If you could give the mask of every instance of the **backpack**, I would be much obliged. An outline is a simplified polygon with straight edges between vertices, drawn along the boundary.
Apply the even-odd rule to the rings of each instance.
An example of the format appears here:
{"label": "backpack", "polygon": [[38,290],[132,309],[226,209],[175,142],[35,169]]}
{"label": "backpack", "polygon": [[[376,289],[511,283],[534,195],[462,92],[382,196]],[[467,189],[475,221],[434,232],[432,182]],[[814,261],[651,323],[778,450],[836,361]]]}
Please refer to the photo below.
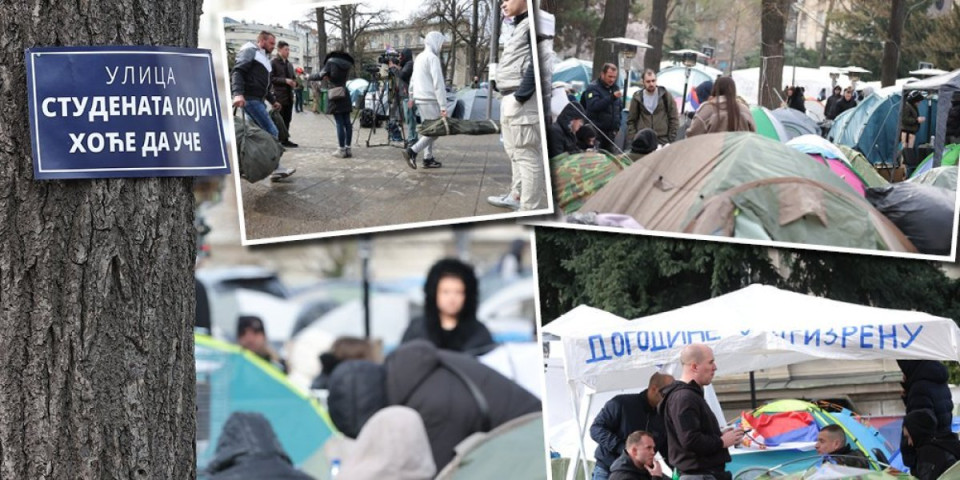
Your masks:
{"label": "backpack", "polygon": [[240,176],[249,182],[254,183],[267,177],[277,168],[284,149],[277,139],[257,126],[254,122],[247,120],[244,110],[240,109],[243,114],[239,117],[234,116],[235,132]]}

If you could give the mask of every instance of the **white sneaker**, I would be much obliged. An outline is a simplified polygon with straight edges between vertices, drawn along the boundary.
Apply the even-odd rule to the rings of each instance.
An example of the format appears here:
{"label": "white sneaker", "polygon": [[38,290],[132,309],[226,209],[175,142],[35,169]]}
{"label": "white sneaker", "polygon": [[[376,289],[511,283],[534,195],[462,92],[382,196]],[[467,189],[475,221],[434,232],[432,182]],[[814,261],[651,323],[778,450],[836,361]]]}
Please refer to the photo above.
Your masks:
{"label": "white sneaker", "polygon": [[290,176],[297,171],[295,168],[289,168],[279,167],[271,174],[270,179],[272,181],[277,181],[286,178]]}
{"label": "white sneaker", "polygon": [[514,210],[518,210],[520,206],[518,200],[513,197],[510,193],[508,193],[501,196],[491,196],[487,197],[487,202],[492,205],[497,207],[504,208],[508,208]]}

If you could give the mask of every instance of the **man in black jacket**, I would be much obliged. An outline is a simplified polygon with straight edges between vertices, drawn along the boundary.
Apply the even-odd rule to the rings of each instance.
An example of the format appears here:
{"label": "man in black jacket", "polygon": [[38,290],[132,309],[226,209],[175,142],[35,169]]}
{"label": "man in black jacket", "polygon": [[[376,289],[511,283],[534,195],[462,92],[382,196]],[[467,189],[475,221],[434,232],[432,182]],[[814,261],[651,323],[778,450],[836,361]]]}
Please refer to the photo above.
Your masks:
{"label": "man in black jacket", "polygon": [[[295,73],[293,65],[288,60],[290,51],[289,44],[283,40],[277,43],[277,56],[271,61],[271,80],[277,103],[281,105],[280,112],[288,130],[289,131],[294,103],[294,95],[293,91],[296,86]],[[288,140],[281,142],[285,147],[294,148],[298,145]]]}
{"label": "man in black jacket", "polygon": [[[953,415],[953,403],[951,394],[947,384],[949,375],[946,366],[939,361],[927,360],[897,360],[898,365],[903,373],[903,380],[901,384],[903,389],[902,399],[905,406],[905,414],[920,410],[927,409],[933,412],[936,422],[935,430],[937,435],[949,434],[952,430],[951,426]],[[905,465],[914,460],[915,450],[907,443],[907,439],[904,435],[901,439],[901,452]]]}
{"label": "man in black jacket", "polygon": [[823,456],[823,462],[865,469],[870,469],[870,461],[862,451],[853,449],[847,442],[846,434],[840,425],[832,424],[822,428],[818,434],[815,446],[817,453]]}
{"label": "man in black jacket", "polygon": [[838,114],[835,111],[837,102],[841,101],[842,95],[841,96],[842,88],[838,85],[833,88],[833,95],[827,98],[825,109],[825,118],[830,120],[834,120]]}
{"label": "man in black jacket", "polygon": [[632,433],[627,437],[625,451],[612,465],[609,480],[665,480],[661,466],[655,458],[656,447],[653,437],[646,431],[637,431]]}
{"label": "man in black jacket", "polygon": [[[262,129],[271,134],[274,138],[278,138],[278,129],[271,119],[266,109],[265,101],[270,102],[274,109],[279,109],[280,105],[276,100],[271,88],[270,75],[272,68],[269,57],[273,50],[276,43],[276,38],[271,32],[261,31],[257,37],[256,43],[250,42],[242,46],[237,53],[235,65],[231,73],[231,88],[233,96],[233,107],[243,108],[246,114]],[[272,182],[293,175],[295,169],[279,167],[271,175]]]}
{"label": "man in black jacket", "polygon": [[717,368],[712,350],[704,344],[693,344],[685,347],[680,354],[684,372],[680,379],[663,388],[663,398],[657,411],[664,417],[669,451],[669,463],[680,472],[680,480],[722,480],[731,478],[724,465],[731,460],[728,448],[741,441],[745,432],[740,428],[728,430],[722,433],[716,417],[704,398],[703,387],[711,383]]}
{"label": "man in black jacket", "polygon": [[565,106],[558,117],[556,121],[549,125],[547,132],[548,136],[548,157],[553,158],[563,153],[573,154],[582,152],[582,149],[577,146],[577,133],[583,124],[584,118],[578,105],[571,103]]}
{"label": "man in black jacket", "polygon": [[936,480],[948,469],[960,460],[960,441],[955,433],[939,434],[935,431],[937,423],[932,411],[927,409],[921,409],[908,413],[903,420],[903,434],[909,444],[916,452],[915,458],[910,462],[904,461],[905,465],[910,468],[910,474],[920,480]]}
{"label": "man in black jacket", "polygon": [[614,149],[614,140],[620,128],[623,105],[622,99],[623,93],[617,84],[618,70],[616,66],[608,63],[603,66],[601,76],[586,89],[583,94],[584,101],[580,102],[585,106],[587,115],[602,135],[598,135],[600,148],[615,153],[620,153],[618,149]]}
{"label": "man in black jacket", "polygon": [[590,429],[591,438],[598,443],[595,453],[596,464],[593,475],[593,480],[605,480],[609,474],[612,465],[624,451],[628,436],[639,430],[647,432],[653,437],[653,442],[661,447],[661,455],[668,460],[667,441],[663,418],[657,411],[657,407],[662,397],[660,389],[674,381],[673,377],[665,374],[655,373],[650,379],[647,389],[637,394],[629,394],[617,395],[606,403],[595,419]]}

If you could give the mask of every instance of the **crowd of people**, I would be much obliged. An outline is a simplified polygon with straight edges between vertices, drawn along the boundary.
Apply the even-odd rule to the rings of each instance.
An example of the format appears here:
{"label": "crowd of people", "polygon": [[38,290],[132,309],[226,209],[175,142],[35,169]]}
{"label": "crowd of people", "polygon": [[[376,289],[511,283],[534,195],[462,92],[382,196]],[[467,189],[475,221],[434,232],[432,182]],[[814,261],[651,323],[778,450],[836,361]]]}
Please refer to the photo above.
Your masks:
{"label": "crowd of people", "polygon": [[[726,468],[731,459],[729,448],[741,443],[749,431],[740,426],[723,428],[705,399],[704,388],[712,383],[717,367],[712,349],[704,344],[691,344],[681,350],[682,375],[677,379],[658,372],[650,378],[648,388],[639,393],[617,395],[606,403],[596,417],[590,429],[591,438],[598,443],[592,480],[656,480],[663,476],[663,468],[655,456],[657,452],[680,480],[722,480],[733,478]],[[903,398],[907,413],[903,421],[903,434],[900,453],[912,476],[922,480],[934,480],[960,460],[960,440],[951,430],[953,404],[947,384],[947,369],[941,362],[926,360],[899,360],[903,376]],[[839,424],[827,424],[819,429],[814,447],[820,463],[875,470],[890,468],[852,445],[845,429]]]}
{"label": "crowd of people", "polygon": [[[289,130],[294,111],[303,112],[304,89],[311,82],[325,82],[327,95],[326,113],[333,116],[337,134],[338,148],[333,157],[352,158],[353,126],[350,115],[355,108],[346,85],[356,64],[355,59],[345,51],[334,51],[327,55],[320,71],[307,76],[289,61],[289,45],[282,41],[278,43],[273,33],[263,31],[239,50],[230,76],[234,108],[242,108],[251,121],[277,139],[286,149],[300,146],[280,133]],[[509,192],[487,198],[491,205],[512,210],[529,211],[547,208],[547,198],[540,135],[541,112],[536,101],[536,79],[530,34],[532,19],[527,10],[527,2],[523,0],[503,0],[500,7],[504,17],[514,24],[513,32],[505,43],[492,84],[502,97],[500,122],[504,147],[511,164],[511,186]],[[422,155],[421,168],[435,169],[443,166],[436,153],[437,136],[419,134],[417,130],[418,119],[423,123],[449,118],[452,113],[447,111],[448,86],[443,71],[441,58],[445,37],[441,32],[431,31],[424,35],[424,49],[414,59],[411,49],[405,49],[387,63],[390,79],[396,78],[396,91],[390,91],[391,111],[401,111],[402,123],[394,129],[404,131],[402,156],[409,168],[418,169],[418,158]],[[269,178],[274,181],[289,177],[296,169],[278,166]],[[271,118],[267,106],[280,112],[280,118]],[[479,77],[474,77],[473,86],[480,87]],[[276,56],[270,59],[276,46]]]}

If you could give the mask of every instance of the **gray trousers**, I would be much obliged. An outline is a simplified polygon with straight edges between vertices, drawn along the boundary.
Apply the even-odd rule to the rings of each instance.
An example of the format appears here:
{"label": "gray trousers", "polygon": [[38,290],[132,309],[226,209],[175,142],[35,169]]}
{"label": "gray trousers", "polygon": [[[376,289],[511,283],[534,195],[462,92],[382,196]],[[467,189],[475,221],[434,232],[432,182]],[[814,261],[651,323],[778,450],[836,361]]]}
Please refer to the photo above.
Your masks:
{"label": "gray trousers", "polygon": [[[437,119],[441,117],[441,110],[439,104],[435,101],[416,99],[415,103],[420,115],[422,121],[425,122]],[[410,148],[417,154],[424,151],[424,159],[433,159],[433,145],[437,138],[421,135],[417,142]]]}

